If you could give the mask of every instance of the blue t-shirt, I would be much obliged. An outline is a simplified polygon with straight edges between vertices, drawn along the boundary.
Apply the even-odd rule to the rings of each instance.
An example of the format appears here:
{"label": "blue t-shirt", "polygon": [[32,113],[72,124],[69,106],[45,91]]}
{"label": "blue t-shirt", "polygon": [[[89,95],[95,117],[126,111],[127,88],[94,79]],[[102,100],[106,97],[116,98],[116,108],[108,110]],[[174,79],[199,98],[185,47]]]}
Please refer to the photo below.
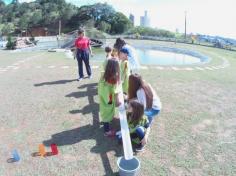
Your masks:
{"label": "blue t-shirt", "polygon": [[130,69],[131,70],[135,70],[140,68],[140,65],[137,55],[135,48],[134,48],[131,46],[127,44],[126,44],[121,48],[125,48],[129,51],[128,58]]}

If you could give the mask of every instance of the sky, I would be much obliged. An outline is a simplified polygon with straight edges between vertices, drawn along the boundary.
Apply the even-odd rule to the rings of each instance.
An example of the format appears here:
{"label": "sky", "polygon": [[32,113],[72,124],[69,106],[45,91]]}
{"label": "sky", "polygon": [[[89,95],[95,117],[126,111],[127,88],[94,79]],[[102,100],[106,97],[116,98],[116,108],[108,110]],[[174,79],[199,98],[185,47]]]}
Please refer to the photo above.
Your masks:
{"label": "sky", "polygon": [[[127,17],[131,12],[135,17],[135,25],[140,25],[140,16],[144,15],[144,11],[147,10],[151,21],[151,27],[156,27],[162,29],[166,29],[172,31],[180,30],[178,31],[184,34],[184,22],[185,10],[187,15],[187,33],[197,33],[209,35],[217,35],[236,39],[236,0],[99,0],[101,1],[93,0],[65,0],[79,6],[87,4],[93,4],[97,2],[106,2],[114,7],[118,11],[123,12]],[[31,0],[24,0],[29,1]]]}

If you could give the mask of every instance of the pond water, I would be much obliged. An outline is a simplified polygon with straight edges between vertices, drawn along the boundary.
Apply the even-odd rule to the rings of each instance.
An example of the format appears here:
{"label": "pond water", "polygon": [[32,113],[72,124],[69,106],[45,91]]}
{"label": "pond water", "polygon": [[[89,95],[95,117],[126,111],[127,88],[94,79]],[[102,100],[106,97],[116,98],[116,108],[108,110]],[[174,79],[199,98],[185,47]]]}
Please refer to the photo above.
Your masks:
{"label": "pond water", "polygon": [[151,49],[136,49],[139,60],[141,65],[164,65],[162,66],[169,65],[186,65],[199,63],[204,62],[203,60],[197,57],[192,56],[185,54],[172,52],[162,51]]}

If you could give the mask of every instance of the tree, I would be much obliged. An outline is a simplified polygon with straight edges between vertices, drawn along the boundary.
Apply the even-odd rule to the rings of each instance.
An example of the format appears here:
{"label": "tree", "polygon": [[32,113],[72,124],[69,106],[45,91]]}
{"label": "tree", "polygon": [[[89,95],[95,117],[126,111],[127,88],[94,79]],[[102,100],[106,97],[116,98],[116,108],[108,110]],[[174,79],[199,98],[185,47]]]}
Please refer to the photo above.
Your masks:
{"label": "tree", "polygon": [[15,29],[15,27],[13,23],[8,23],[4,24],[4,25],[2,29],[2,32],[5,36],[6,35],[13,33]]}
{"label": "tree", "polygon": [[43,18],[42,15],[42,11],[40,10],[36,10],[36,11],[31,14],[33,15],[31,15],[29,20],[30,26],[31,27],[36,26],[40,26],[42,23]]}
{"label": "tree", "polygon": [[110,24],[105,22],[106,21],[102,21],[98,24],[97,28],[98,30],[108,33],[110,33],[111,27],[111,25]]}
{"label": "tree", "polygon": [[132,28],[126,32],[128,33],[126,34],[135,34],[137,33],[143,36],[149,36],[162,37],[173,38],[175,37],[175,33],[165,30],[161,29],[156,29],[147,27],[143,27],[140,26]]}
{"label": "tree", "polygon": [[117,12],[113,17],[111,23],[111,33],[114,34],[120,34],[124,32],[131,27],[132,27],[131,21],[123,14],[119,12]]}
{"label": "tree", "polygon": [[2,13],[2,12],[5,7],[5,3],[1,0],[0,1],[0,13]]}
{"label": "tree", "polygon": [[118,33],[122,33],[128,29],[131,25],[130,21],[121,13],[117,13],[112,6],[105,3],[97,3],[92,5],[88,5],[79,7],[79,8],[73,5],[66,2],[66,0],[38,0],[28,3],[21,3],[17,0],[15,0],[11,3],[7,5],[4,4],[2,0],[0,0],[0,22],[5,25],[2,30],[5,33],[9,33],[6,31],[12,31],[13,29],[17,29],[17,31],[28,30],[35,27],[44,27],[48,28],[48,31],[54,33],[58,28],[58,22],[61,21],[62,31],[71,31],[76,29],[80,26],[88,25],[91,21],[94,22],[90,26],[98,29],[102,31],[115,34]]}
{"label": "tree", "polygon": [[28,17],[25,15],[23,15],[22,18],[20,18],[18,25],[19,29],[22,31],[23,30],[27,30],[28,29],[29,17]]}

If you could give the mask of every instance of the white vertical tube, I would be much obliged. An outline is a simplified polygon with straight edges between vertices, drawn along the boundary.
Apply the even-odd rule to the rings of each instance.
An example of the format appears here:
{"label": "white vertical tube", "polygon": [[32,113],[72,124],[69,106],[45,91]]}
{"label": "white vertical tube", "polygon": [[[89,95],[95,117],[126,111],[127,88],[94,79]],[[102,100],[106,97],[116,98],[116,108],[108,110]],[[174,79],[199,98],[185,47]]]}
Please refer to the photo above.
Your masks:
{"label": "white vertical tube", "polygon": [[130,134],[128,126],[126,112],[124,103],[123,90],[119,94],[119,99],[121,103],[121,104],[118,109],[119,109],[119,114],[121,130],[123,146],[124,154],[124,156],[126,160],[130,160],[133,159],[133,152],[131,143]]}

